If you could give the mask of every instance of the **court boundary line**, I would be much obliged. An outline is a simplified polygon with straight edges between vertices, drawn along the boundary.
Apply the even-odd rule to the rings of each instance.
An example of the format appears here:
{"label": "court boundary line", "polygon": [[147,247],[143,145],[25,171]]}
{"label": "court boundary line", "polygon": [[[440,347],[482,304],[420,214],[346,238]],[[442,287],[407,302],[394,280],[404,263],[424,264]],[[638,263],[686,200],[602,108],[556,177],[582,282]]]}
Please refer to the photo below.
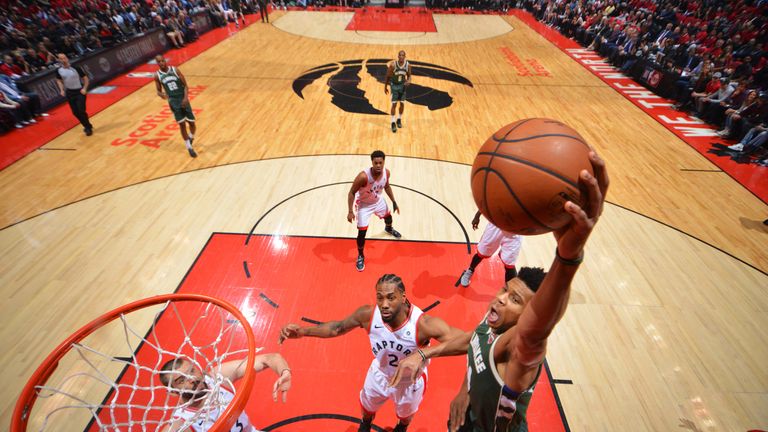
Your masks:
{"label": "court boundary line", "polygon": [[[209,170],[232,165],[284,159],[310,157],[343,156],[369,156],[369,154],[310,154],[302,155],[280,156],[269,158],[235,162],[208,167],[203,167],[187,171],[170,174],[152,179],[143,180],[132,184],[121,186],[117,188],[79,199],[45,211],[22,220],[0,228],[0,232],[22,223],[49,213],[81,202],[90,199],[127,188],[132,187],[153,181],[205,170]],[[637,215],[666,227],[697,241],[728,256],[768,277],[768,269],[764,270],[752,264],[717,246],[667,223],[625,206],[606,200],[606,203],[621,209],[629,211]],[[444,163],[448,163],[465,166],[472,166],[469,164],[453,161],[446,161],[423,157],[396,155],[390,155],[390,157],[394,157]]]}

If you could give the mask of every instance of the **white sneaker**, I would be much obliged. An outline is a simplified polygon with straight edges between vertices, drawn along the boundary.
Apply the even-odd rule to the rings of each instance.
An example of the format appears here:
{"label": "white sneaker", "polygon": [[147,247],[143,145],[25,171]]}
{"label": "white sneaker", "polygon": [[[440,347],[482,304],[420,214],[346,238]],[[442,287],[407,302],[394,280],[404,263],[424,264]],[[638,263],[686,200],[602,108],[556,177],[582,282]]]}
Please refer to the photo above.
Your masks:
{"label": "white sneaker", "polygon": [[730,146],[728,146],[728,149],[735,151],[740,152],[743,150],[743,145],[740,143],[735,144]]}
{"label": "white sneaker", "polygon": [[36,120],[32,118],[32,120],[31,118],[28,122],[32,124],[36,124],[37,122]]}
{"label": "white sneaker", "polygon": [[470,285],[472,274],[473,276],[473,270],[469,269],[466,269],[462,274],[461,276],[460,283],[463,287],[467,287]]}
{"label": "white sneaker", "polygon": [[15,128],[20,129],[24,127],[21,123],[16,123],[14,126]]}

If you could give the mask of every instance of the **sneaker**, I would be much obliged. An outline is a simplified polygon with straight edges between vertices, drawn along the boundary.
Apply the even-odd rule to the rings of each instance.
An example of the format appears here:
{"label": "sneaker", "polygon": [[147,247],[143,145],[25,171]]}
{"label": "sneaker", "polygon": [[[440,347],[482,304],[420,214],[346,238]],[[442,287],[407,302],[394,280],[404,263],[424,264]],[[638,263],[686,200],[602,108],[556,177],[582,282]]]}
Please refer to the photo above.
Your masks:
{"label": "sneaker", "polygon": [[22,125],[27,125],[31,124],[31,122],[26,120],[24,120],[22,121],[21,122]]}
{"label": "sneaker", "polygon": [[763,221],[763,223],[764,225],[768,226],[768,219],[767,219]]}
{"label": "sneaker", "polygon": [[358,429],[358,432],[370,432],[371,430],[372,422],[370,421],[366,422],[366,421],[361,420],[360,425]]}
{"label": "sneaker", "polygon": [[[364,260],[364,256],[358,256],[357,260],[356,261],[356,270],[360,272],[364,270],[365,266]],[[368,431],[370,430],[370,423],[368,423],[368,429],[364,429]],[[359,430],[363,430],[363,429],[359,429]],[[361,426],[362,428],[362,423]]]}
{"label": "sneaker", "polygon": [[27,121],[31,124],[35,124],[38,122],[33,118],[31,118]]}
{"label": "sneaker", "polygon": [[730,150],[741,152],[743,149],[743,144],[739,143],[726,147]]}
{"label": "sneaker", "polygon": [[473,276],[473,270],[468,268],[462,274],[460,279],[460,283],[463,287],[467,287],[470,285],[472,274]]}
{"label": "sneaker", "polygon": [[35,115],[38,115],[36,116],[43,117],[47,117],[51,116],[47,113],[39,113]]}
{"label": "sneaker", "polygon": [[391,227],[387,228],[385,228],[385,231],[389,234],[396,238],[400,238],[402,237],[400,233],[393,228]]}
{"label": "sneaker", "polygon": [[398,128],[402,128],[402,124],[401,119],[397,119],[396,124]]}
{"label": "sneaker", "polygon": [[18,129],[25,127],[20,123],[17,123],[13,126]]}
{"label": "sneaker", "polygon": [[85,129],[84,132],[86,136],[91,136],[93,134],[93,130],[91,129]]}
{"label": "sneaker", "polygon": [[408,425],[405,425],[399,422],[398,423],[394,429],[393,428],[393,432],[406,432],[408,427]]}
{"label": "sneaker", "polygon": [[395,122],[392,122],[391,125],[391,129],[393,133],[397,132],[397,126]]}
{"label": "sneaker", "polygon": [[191,148],[188,148],[189,155],[193,158],[196,158],[197,156],[197,154],[194,149],[190,147]]}

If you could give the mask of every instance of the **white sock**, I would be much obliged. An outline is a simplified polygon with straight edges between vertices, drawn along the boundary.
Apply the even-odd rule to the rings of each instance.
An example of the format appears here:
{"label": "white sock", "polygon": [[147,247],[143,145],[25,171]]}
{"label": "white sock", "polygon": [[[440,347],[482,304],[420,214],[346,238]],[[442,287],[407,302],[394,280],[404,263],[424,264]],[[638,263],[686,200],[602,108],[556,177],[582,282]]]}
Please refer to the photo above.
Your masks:
{"label": "white sock", "polygon": [[190,133],[189,132],[188,136],[190,140],[194,139],[194,134]]}
{"label": "white sock", "polygon": [[190,140],[185,140],[185,145],[187,149],[191,149],[192,147]]}
{"label": "white sock", "polygon": [[402,119],[401,118],[401,114],[398,114],[397,117],[398,120]]}
{"label": "white sock", "polygon": [[393,114],[391,117],[391,122],[394,123],[395,121],[395,117]]}

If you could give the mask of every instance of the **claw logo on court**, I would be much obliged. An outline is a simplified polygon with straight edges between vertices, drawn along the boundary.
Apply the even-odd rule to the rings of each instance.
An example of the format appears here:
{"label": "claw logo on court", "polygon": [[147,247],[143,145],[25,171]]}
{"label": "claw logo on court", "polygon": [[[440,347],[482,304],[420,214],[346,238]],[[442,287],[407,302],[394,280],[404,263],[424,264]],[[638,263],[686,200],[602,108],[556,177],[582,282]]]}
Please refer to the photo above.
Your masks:
{"label": "claw logo on court", "polygon": [[[326,74],[331,74],[327,81],[328,91],[332,96],[332,103],[344,111],[354,113],[377,115],[388,115],[388,113],[373,106],[360,85],[364,78],[361,73],[364,67],[368,75],[383,85],[385,81],[388,64],[391,60],[385,59],[360,59],[340,61],[323,65],[307,70],[299,77],[294,80],[292,86],[294,92],[304,100],[303,90],[307,87]],[[407,87],[406,94],[406,100],[411,103],[424,106],[431,110],[440,110],[453,104],[453,98],[448,92],[418,84],[418,80]],[[439,80],[455,82],[470,87],[474,87],[471,82],[456,71],[439,65],[410,60],[412,75],[416,77],[421,76]]]}

